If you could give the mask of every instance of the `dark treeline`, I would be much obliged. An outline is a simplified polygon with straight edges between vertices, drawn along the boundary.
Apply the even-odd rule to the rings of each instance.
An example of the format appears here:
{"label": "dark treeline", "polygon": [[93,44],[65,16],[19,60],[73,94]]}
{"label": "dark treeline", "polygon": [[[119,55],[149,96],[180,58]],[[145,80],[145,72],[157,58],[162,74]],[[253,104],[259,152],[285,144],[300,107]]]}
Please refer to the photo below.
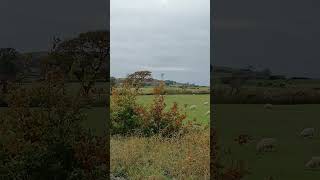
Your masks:
{"label": "dark treeline", "polygon": [[267,103],[278,104],[318,104],[320,101],[320,80],[308,77],[289,77],[279,74],[273,74],[271,70],[267,68],[266,69],[258,70],[251,66],[243,68],[234,68],[217,66],[213,68],[214,87],[213,89],[214,103],[231,104],[263,104]]}

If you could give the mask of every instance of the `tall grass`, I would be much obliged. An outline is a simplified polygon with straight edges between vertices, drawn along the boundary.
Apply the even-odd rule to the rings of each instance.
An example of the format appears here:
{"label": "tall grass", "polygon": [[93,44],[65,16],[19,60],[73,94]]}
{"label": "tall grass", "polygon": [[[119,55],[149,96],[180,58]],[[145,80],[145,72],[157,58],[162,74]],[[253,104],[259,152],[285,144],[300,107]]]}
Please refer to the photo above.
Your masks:
{"label": "tall grass", "polygon": [[111,137],[111,172],[114,176],[135,179],[170,179],[174,178],[181,179],[209,179],[210,167],[209,168],[210,158],[210,135],[208,127],[205,131],[192,131],[182,137],[164,138],[162,136],[158,135],[151,137],[140,137],[136,136],[126,137]]}

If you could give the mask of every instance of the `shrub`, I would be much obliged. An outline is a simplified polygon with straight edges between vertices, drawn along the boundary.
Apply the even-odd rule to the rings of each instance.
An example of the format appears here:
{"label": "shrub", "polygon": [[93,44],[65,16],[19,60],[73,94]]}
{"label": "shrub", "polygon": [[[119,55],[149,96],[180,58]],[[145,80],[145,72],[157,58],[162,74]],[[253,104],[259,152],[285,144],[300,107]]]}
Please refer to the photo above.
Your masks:
{"label": "shrub", "polygon": [[111,105],[111,134],[117,134],[126,135],[135,134],[139,133],[145,136],[148,136],[156,134],[161,134],[165,136],[171,136],[175,133],[179,132],[183,126],[183,122],[186,118],[186,115],[181,113],[178,107],[178,104],[176,103],[167,111],[164,96],[162,95],[164,92],[164,84],[159,85],[154,88],[154,99],[152,104],[148,107],[141,105],[137,104],[136,100],[139,93],[139,90],[132,88],[129,84],[125,83],[121,88],[115,88],[112,90]]}
{"label": "shrub", "polygon": [[[8,98],[8,109],[2,112],[0,116],[0,179],[62,179],[86,179],[93,180],[107,175],[105,151],[106,152],[106,145],[105,137],[100,137],[93,135],[81,126],[81,122],[84,120],[85,116],[82,111],[83,107],[80,103],[80,97],[67,96],[63,91],[64,85],[63,79],[57,79],[53,76],[49,76],[41,85],[31,89],[26,89],[18,87],[12,87],[9,91]],[[33,97],[38,97],[39,101],[38,107],[35,108],[31,107]]]}
{"label": "shrub", "polygon": [[140,124],[139,119],[135,110],[137,106],[136,100],[138,93],[135,89],[134,91],[129,84],[125,84],[120,88],[113,88],[112,90],[111,105],[111,111],[110,109],[111,117],[111,134],[127,134],[134,133],[135,130],[139,128]]}
{"label": "shrub", "polygon": [[135,109],[138,115],[138,118],[142,120],[141,132],[145,135],[149,136],[151,135],[160,134],[164,136],[169,136],[169,137],[177,133],[182,129],[183,125],[183,120],[185,120],[187,116],[179,111],[178,104],[174,103],[172,107],[167,111],[165,110],[166,106],[165,102],[164,101],[164,97],[161,95],[155,95],[153,102],[150,107],[147,107],[141,106]]}

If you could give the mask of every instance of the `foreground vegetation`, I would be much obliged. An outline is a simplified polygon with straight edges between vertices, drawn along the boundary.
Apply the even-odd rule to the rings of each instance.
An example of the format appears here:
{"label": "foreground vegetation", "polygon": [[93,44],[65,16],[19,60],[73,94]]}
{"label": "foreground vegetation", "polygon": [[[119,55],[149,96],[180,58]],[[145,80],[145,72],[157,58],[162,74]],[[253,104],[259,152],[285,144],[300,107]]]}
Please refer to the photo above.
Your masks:
{"label": "foreground vegetation", "polygon": [[209,166],[210,158],[210,148],[209,144],[210,138],[209,133],[209,129],[204,130],[206,131],[191,132],[182,137],[178,138],[178,137],[167,139],[159,136],[145,137],[132,136],[130,137],[118,137],[116,136],[111,138],[111,171],[115,176],[128,178],[131,179],[174,179],[172,178],[181,179],[209,179],[210,170]]}
{"label": "foreground vegetation", "polygon": [[[96,97],[93,92],[96,80],[103,74],[102,67],[109,53],[108,40],[108,33],[104,31],[81,33],[78,37],[63,41],[57,39],[51,51],[37,63],[42,64],[38,69],[39,73],[29,86],[25,85],[24,78],[28,65],[22,62],[26,60],[24,55],[11,48],[0,49],[0,61],[1,95],[2,106],[0,114],[0,179],[7,180],[39,180],[46,179],[50,180],[61,179],[73,180],[78,179],[88,180],[107,179],[109,171],[108,162],[108,148],[106,132],[102,132],[98,135],[85,128],[83,123],[91,120],[86,114]],[[77,80],[78,86],[69,89],[68,84],[72,78]],[[106,120],[101,126],[106,127]],[[68,92],[72,89],[73,93]]]}
{"label": "foreground vegetation", "polygon": [[206,107],[202,101],[208,100],[209,95],[196,99],[196,95],[164,95],[165,89],[163,84],[153,88],[153,96],[141,96],[140,88],[133,88],[130,79],[121,87],[113,88],[111,100],[111,169],[112,177],[116,177],[128,179],[171,179],[175,178],[182,179],[209,179],[210,146],[209,126],[204,127],[205,119],[200,125],[194,125],[195,122],[188,118],[188,114],[192,114],[192,110],[187,114],[187,108],[196,102],[203,105],[198,109],[205,108],[209,109],[208,103]]}

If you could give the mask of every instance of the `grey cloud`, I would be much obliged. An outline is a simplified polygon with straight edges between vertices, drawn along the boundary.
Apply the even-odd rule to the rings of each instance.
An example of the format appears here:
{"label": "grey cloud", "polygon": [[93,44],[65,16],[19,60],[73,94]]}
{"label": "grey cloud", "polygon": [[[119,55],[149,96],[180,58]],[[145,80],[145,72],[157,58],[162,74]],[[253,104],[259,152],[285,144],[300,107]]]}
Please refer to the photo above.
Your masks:
{"label": "grey cloud", "polygon": [[[210,24],[209,9],[209,0],[188,0],[184,1],[178,0],[170,0],[168,8],[164,8],[159,5],[160,0],[140,0],[141,4],[132,5],[132,1],[126,0],[120,0],[116,2],[112,2],[111,17],[111,74],[117,76],[122,76],[139,69],[148,67],[153,71],[155,76],[159,76],[160,71],[166,72],[166,78],[185,82],[191,82],[205,84],[209,84],[209,74],[210,32],[209,28]],[[141,2],[147,2],[143,8]],[[123,4],[127,5],[121,6]]]}

